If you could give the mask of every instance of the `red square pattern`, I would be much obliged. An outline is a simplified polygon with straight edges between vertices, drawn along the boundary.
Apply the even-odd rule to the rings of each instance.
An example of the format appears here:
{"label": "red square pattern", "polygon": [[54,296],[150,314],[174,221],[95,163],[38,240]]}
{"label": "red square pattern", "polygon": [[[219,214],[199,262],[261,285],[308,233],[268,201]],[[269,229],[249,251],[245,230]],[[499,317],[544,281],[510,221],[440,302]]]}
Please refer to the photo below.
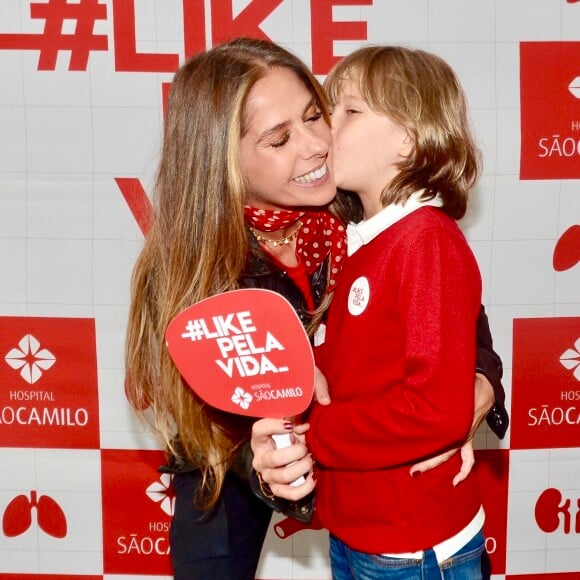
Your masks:
{"label": "red square pattern", "polygon": [[61,448],[98,449],[100,444],[95,329],[94,320],[82,318],[0,317],[0,446],[10,447]]}
{"label": "red square pattern", "polygon": [[529,574],[507,575],[505,580],[580,580],[580,572],[569,572],[567,573],[553,573],[533,574]]}
{"label": "red square pattern", "polygon": [[524,180],[530,179],[580,179],[580,42],[521,42],[520,47],[521,146],[520,178]]}
{"label": "red square pattern", "polygon": [[73,574],[64,576],[61,574],[48,574],[14,573],[4,574],[0,573],[0,580],[31,580],[29,579],[41,580],[103,580],[103,576],[99,575],[75,575]]}
{"label": "red square pattern", "polygon": [[509,452],[505,450],[477,450],[476,455],[475,471],[479,480],[486,517],[484,528],[486,539],[486,548],[490,557],[492,574],[504,574],[506,567],[507,516],[509,472]]}
{"label": "red square pattern", "polygon": [[103,547],[104,553],[104,574],[128,574],[171,575],[168,534],[174,501],[170,475],[157,472],[158,466],[164,463],[164,456],[160,451],[102,450]]}
{"label": "red square pattern", "polygon": [[580,432],[578,425],[580,416],[580,317],[564,317],[560,318],[513,319],[513,365],[510,445],[512,449],[534,449],[576,447],[580,446]]}

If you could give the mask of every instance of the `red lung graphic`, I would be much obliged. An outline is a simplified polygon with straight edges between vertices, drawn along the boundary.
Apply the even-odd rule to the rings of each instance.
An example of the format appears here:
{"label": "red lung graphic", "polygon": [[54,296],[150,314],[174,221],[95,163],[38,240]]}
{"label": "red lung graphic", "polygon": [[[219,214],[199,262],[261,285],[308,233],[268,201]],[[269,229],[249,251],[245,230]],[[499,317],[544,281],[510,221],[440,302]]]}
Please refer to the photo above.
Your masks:
{"label": "red lung graphic", "polygon": [[37,496],[36,491],[32,490],[30,495],[30,499],[25,495],[20,495],[14,498],[8,505],[3,515],[2,521],[3,531],[6,536],[11,537],[20,535],[27,531],[32,522],[32,509],[36,508],[39,527],[45,532],[50,535],[57,538],[63,538],[66,536],[67,528],[66,516],[61,508],[53,498],[43,495],[37,500]]}
{"label": "red lung graphic", "polygon": [[4,513],[2,522],[4,535],[11,537],[20,535],[26,531],[31,525],[31,506],[28,497],[24,495],[19,495],[12,500],[8,505]]}
{"label": "red lung graphic", "polygon": [[43,531],[52,536],[58,538],[65,538],[67,530],[67,522],[64,512],[54,499],[43,494],[38,500],[37,509],[37,517],[39,526]]}

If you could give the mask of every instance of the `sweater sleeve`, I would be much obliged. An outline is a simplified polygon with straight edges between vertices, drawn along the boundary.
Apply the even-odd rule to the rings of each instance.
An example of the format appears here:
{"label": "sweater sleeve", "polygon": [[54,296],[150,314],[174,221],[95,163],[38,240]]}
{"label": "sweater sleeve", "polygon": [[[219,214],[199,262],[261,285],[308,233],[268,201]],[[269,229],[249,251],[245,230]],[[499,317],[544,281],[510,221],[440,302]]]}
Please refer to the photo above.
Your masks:
{"label": "sweater sleeve", "polygon": [[495,398],[495,404],[486,416],[486,420],[489,426],[500,439],[504,437],[509,425],[509,417],[505,405],[505,391],[501,380],[503,375],[503,367],[501,359],[493,348],[493,342],[487,316],[483,304],[478,317],[477,326],[477,359],[476,372],[483,374],[489,381],[493,389]]}
{"label": "sweater sleeve", "polygon": [[[334,400],[327,408],[315,404],[310,419],[311,429],[307,435],[308,444],[318,465],[339,469],[364,470],[379,469],[416,461],[460,444],[465,440],[473,420],[476,322],[481,303],[481,281],[476,262],[464,238],[456,231],[437,224],[417,232],[402,244],[391,275],[399,277],[394,282],[398,287],[398,308],[402,345],[404,378],[396,383],[386,384],[378,396],[354,396],[346,400]],[[369,337],[375,341],[381,330],[369,332]],[[342,361],[328,360],[328,364],[340,365]],[[380,372],[373,378],[381,381]],[[381,329],[381,320],[374,321]],[[364,345],[356,347],[364,352]]]}

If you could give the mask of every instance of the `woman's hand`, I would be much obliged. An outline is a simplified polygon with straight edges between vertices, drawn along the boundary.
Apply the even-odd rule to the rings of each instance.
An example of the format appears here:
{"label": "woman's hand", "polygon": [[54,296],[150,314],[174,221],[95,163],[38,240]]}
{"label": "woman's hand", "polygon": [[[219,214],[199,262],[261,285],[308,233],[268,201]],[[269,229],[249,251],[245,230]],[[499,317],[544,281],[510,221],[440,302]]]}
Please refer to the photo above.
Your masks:
{"label": "woman's hand", "polygon": [[474,418],[471,430],[469,435],[469,439],[472,439],[475,433],[485,418],[487,414],[493,406],[495,402],[495,397],[492,385],[484,374],[476,373],[475,378],[475,401]]}
{"label": "woman's hand", "polygon": [[314,397],[315,401],[321,405],[326,406],[330,404],[331,402],[328,385],[326,378],[320,370],[316,366],[315,372],[315,376]]}
{"label": "woman's hand", "polygon": [[[252,465],[261,480],[268,485],[273,495],[292,501],[296,501],[308,495],[315,488],[315,482],[312,475],[313,461],[305,444],[305,433],[309,428],[309,424],[294,425],[286,420],[280,419],[260,419],[254,423],[252,429],[251,446],[254,456]],[[291,433],[291,445],[277,450],[271,435],[284,433]],[[297,486],[290,485],[301,476],[305,476],[305,482]]]}
{"label": "woman's hand", "polygon": [[457,486],[461,481],[465,480],[471,471],[475,463],[473,444],[472,441],[476,431],[493,405],[495,401],[493,390],[491,384],[484,375],[477,373],[475,379],[475,401],[474,418],[468,438],[464,445],[459,449],[453,449],[431,458],[416,464],[411,467],[410,474],[415,477],[424,472],[434,468],[445,462],[457,452],[460,451],[462,460],[462,464],[460,470],[453,479],[453,485]]}

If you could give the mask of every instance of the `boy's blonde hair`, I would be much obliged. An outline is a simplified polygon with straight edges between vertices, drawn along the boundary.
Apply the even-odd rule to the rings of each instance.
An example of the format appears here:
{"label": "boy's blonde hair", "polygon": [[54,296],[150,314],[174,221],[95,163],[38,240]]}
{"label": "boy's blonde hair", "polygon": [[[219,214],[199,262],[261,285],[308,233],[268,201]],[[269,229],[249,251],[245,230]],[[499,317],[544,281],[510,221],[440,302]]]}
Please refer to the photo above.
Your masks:
{"label": "boy's blonde hair", "polygon": [[443,201],[443,209],[457,220],[465,214],[468,195],[479,175],[479,154],[469,128],[465,95],[455,73],[445,61],[431,53],[397,46],[366,46],[345,57],[330,73],[324,84],[331,103],[336,103],[344,80],[351,80],[358,83],[362,97],[374,112],[387,116],[406,130],[414,142],[413,152],[400,165],[400,173],[382,193],[381,198],[383,206],[393,203],[402,203],[414,192],[425,189],[424,200],[439,194]]}

